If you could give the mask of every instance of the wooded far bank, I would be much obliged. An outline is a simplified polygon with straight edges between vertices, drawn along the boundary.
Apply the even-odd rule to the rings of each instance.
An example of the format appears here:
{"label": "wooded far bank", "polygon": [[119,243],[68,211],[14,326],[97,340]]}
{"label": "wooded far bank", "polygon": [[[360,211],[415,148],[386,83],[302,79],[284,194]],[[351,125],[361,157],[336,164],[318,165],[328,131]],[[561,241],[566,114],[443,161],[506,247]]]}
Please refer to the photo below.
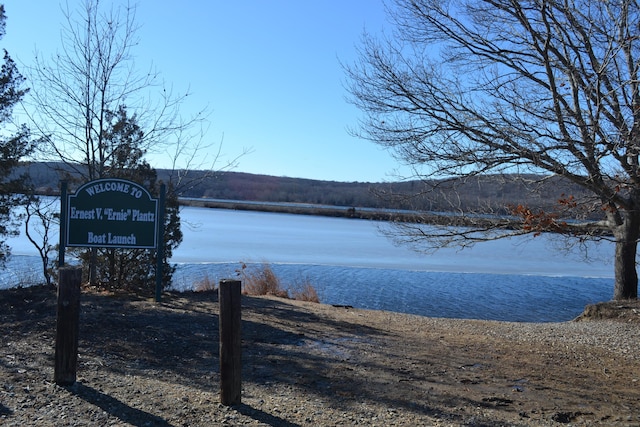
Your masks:
{"label": "wooded far bank", "polygon": [[[173,171],[161,169],[157,171],[160,180],[176,182],[176,176],[181,175],[177,193],[185,205],[238,209],[260,210],[380,219],[391,219],[391,214],[387,210],[434,212],[470,212],[480,215],[509,215],[513,206],[526,206],[533,211],[553,212],[558,210],[559,201],[572,197],[576,200],[583,200],[590,196],[582,188],[560,177],[547,177],[532,175],[481,175],[458,180],[424,182],[417,180],[398,182],[340,182],[260,175],[238,172]],[[28,173],[34,186],[40,194],[57,194],[62,170],[69,172],[67,167],[59,163],[32,163],[22,167],[19,172]],[[580,218],[581,212],[566,211],[566,218]],[[395,219],[403,213],[393,212]],[[318,206],[298,206],[294,204],[306,204]],[[241,202],[265,202],[261,203],[245,203]]]}

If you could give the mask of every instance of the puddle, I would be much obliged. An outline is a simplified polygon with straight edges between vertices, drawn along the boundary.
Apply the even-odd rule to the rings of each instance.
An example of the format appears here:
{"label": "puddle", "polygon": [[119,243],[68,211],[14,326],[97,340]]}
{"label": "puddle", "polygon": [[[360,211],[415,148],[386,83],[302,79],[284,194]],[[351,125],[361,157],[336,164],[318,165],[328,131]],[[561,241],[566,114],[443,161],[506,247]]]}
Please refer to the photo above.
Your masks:
{"label": "puddle", "polygon": [[299,345],[307,347],[311,350],[345,360],[351,359],[354,350],[349,344],[373,344],[373,342],[369,339],[358,337],[339,337],[341,338],[325,339],[319,339],[317,340],[305,338],[300,341]]}

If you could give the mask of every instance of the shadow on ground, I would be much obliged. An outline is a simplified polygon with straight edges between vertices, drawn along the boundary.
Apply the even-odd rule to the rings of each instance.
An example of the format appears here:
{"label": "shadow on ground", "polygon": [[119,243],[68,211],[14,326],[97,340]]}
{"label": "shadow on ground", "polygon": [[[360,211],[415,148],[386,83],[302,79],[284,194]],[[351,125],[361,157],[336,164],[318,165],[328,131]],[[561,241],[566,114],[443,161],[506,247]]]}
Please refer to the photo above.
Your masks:
{"label": "shadow on ground", "polygon": [[89,386],[77,382],[73,385],[65,388],[72,394],[99,408],[123,422],[138,427],[150,426],[165,427],[175,427],[162,418],[130,406],[113,397],[103,393]]}
{"label": "shadow on ground", "polygon": [[[429,388],[442,379],[440,373],[459,362],[454,355],[449,360],[425,362],[429,354],[419,360],[399,356],[403,346],[382,330],[337,319],[345,316],[333,316],[279,299],[242,297],[243,383],[255,385],[260,393],[268,393],[274,385],[291,387],[294,395],[313,396],[329,406],[349,413],[356,405],[383,405],[396,411],[461,421],[455,413],[455,407],[499,406],[494,401],[461,397],[458,379],[451,380],[452,393],[430,396]],[[117,378],[140,377],[148,379],[151,385],[158,381],[211,395],[219,385],[218,303],[216,292],[165,293],[161,303],[148,299],[92,293],[82,293],[78,375],[80,382],[68,389],[71,393],[134,426],[143,419],[154,425],[171,426],[165,419],[133,407],[123,394],[100,391],[89,385],[100,384],[107,373],[117,374]],[[40,289],[14,294],[2,293],[0,297],[11,309],[0,315],[0,320],[10,333],[23,334],[46,331],[51,336],[55,335],[55,290]],[[257,421],[270,425],[297,426],[291,421],[268,412],[267,408],[242,404],[233,409]],[[409,400],[406,396],[418,394],[424,398]],[[482,425],[498,425],[484,419]],[[11,412],[8,408],[0,407],[0,412]],[[162,409],[153,412],[163,414]]]}

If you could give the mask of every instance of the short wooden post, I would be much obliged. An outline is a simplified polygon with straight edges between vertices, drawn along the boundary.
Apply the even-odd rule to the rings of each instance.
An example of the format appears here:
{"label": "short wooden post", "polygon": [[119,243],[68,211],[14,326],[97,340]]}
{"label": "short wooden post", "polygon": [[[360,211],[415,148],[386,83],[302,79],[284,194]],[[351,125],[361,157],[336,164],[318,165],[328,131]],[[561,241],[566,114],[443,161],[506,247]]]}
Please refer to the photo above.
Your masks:
{"label": "short wooden post", "polygon": [[59,269],[59,277],[57,303],[57,312],[54,380],[57,385],[65,386],[74,384],[76,379],[78,348],[80,301],[80,290],[82,271],[82,267],[64,267]]}
{"label": "short wooden post", "polygon": [[241,282],[236,280],[221,280],[219,287],[219,330],[220,344],[219,348],[220,366],[220,397],[222,405],[237,405],[241,403],[241,287]]}

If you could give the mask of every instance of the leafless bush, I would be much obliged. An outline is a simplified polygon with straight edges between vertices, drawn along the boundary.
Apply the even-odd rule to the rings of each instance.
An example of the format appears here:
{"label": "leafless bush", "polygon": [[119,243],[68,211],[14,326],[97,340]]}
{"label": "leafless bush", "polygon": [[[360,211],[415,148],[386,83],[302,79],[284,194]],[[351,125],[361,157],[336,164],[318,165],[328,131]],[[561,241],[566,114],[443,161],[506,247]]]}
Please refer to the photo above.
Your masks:
{"label": "leafless bush", "polygon": [[308,279],[296,283],[288,289],[283,286],[281,280],[274,272],[270,265],[266,263],[253,267],[249,267],[243,262],[241,268],[237,271],[242,282],[243,292],[246,295],[271,295],[283,298],[314,302],[320,302],[317,292]]}
{"label": "leafless bush", "polygon": [[290,288],[291,294],[293,299],[303,301],[318,303],[320,302],[319,296],[315,288],[311,283],[307,277],[303,281],[297,282]]}
{"label": "leafless bush", "polygon": [[195,283],[194,287],[194,291],[196,292],[200,292],[213,291],[217,289],[215,280],[211,280],[208,275],[205,274],[205,276],[197,282]]}
{"label": "leafless bush", "polygon": [[253,268],[248,268],[244,263],[240,271],[243,289],[243,293],[247,295],[271,295],[283,298],[289,298],[288,291],[282,288],[281,283],[279,279],[268,264],[262,264],[261,266]]}

